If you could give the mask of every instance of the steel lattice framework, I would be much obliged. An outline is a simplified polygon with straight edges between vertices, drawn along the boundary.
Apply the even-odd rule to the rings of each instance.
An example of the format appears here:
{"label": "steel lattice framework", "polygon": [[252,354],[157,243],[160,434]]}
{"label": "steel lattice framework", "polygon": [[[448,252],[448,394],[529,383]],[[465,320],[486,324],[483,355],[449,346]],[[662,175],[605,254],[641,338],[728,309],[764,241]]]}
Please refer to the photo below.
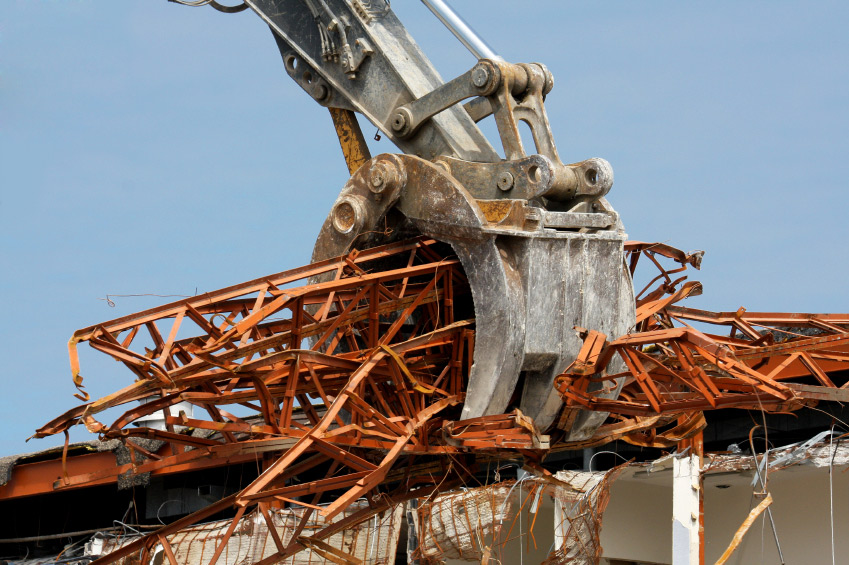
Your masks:
{"label": "steel lattice framework", "polygon": [[[691,265],[699,266],[702,254],[688,255],[664,245],[629,242],[627,246],[632,274],[641,256],[647,256],[661,271],[637,297],[637,331],[609,341],[599,332],[580,329],[584,344],[576,360],[558,379],[558,388],[568,405],[635,416],[732,407],[792,409],[815,400],[844,400],[847,372],[849,368],[849,314],[811,314],[747,312],[742,308],[736,312],[717,313],[674,306],[682,299],[702,292],[700,282],[685,282],[685,277],[671,278]],[[590,391],[597,389],[603,391],[619,378],[626,378],[626,385],[618,399],[605,399]],[[627,371],[608,375],[604,369],[615,355],[623,360]],[[729,327],[729,335],[720,335],[697,329],[694,325]],[[667,270],[658,263],[657,254],[680,263],[678,268]],[[840,377],[840,388],[832,379]]]}
{"label": "steel lattice framework", "polygon": [[[497,430],[499,438],[490,448],[540,448],[539,433],[519,414],[455,422],[474,345],[473,320],[455,320],[455,304],[469,291],[457,260],[443,255],[434,241],[419,239],[358,252],[180,301],[77,331],[70,342],[71,362],[79,399],[88,400],[79,371],[77,344],[83,341],[121,362],[138,378],[132,385],[70,411],[38,430],[37,437],[58,433],[79,422],[105,439],[121,439],[142,462],[64,479],[55,486],[61,489],[128,472],[138,473],[210,459],[265,454],[266,467],[260,477],[242,491],[162,529],[101,559],[108,563],[159,542],[168,550],[166,536],[231,506],[237,513],[210,563],[214,564],[245,511],[256,506],[269,521],[268,504],[297,503],[316,511],[322,498],[334,501],[319,511],[330,519],[363,495],[372,503],[371,508],[337,522],[310,538],[315,542],[403,500],[458,485],[458,478],[469,472],[458,458],[436,465],[437,479],[409,473],[414,455],[454,455]],[[164,431],[145,425],[145,417],[186,401],[206,412],[206,420],[178,414],[166,416]],[[108,426],[95,419],[99,412],[131,402],[134,406]],[[278,552],[269,562],[307,547],[296,540],[284,547],[277,538]],[[153,453],[135,441],[138,437],[164,441],[168,447]],[[238,417],[223,407],[236,404],[255,412],[254,418]],[[380,487],[388,480],[401,485],[392,494]],[[309,472],[315,479],[305,483],[292,478]],[[407,466],[390,476],[403,455]],[[191,429],[215,432],[214,436],[186,432]],[[305,514],[301,529],[312,514]]]}
{"label": "steel lattice framework", "polygon": [[[576,360],[554,382],[566,404],[555,427],[567,432],[576,413],[583,408],[608,413],[609,418],[589,440],[554,444],[520,411],[458,421],[472,362],[475,323],[468,281],[449,247],[430,239],[419,238],[359,251],[180,301],[77,331],[69,343],[73,380],[84,403],[38,429],[36,438],[65,432],[79,422],[104,439],[119,439],[131,450],[133,463],[58,480],[53,487],[64,489],[127,473],[143,473],[163,468],[188,469],[210,459],[232,462],[261,457],[264,472],[243,490],[126,545],[96,562],[108,563],[161,544],[172,565],[176,565],[167,537],[228,508],[236,513],[208,565],[215,565],[243,515],[259,512],[271,528],[270,508],[291,503],[308,508],[296,532],[285,546],[275,533],[276,553],[263,561],[264,565],[309,548],[322,547],[322,540],[404,500],[454,488],[475,473],[476,462],[492,458],[522,458],[527,468],[552,480],[540,464],[550,449],[575,449],[620,439],[643,446],[669,447],[696,434],[707,425],[702,411],[730,407],[791,410],[823,400],[849,400],[849,315],[812,315],[738,312],[713,313],[676,306],[679,301],[702,291],[682,273],[688,266],[699,267],[702,253],[687,254],[663,244],[626,243],[632,277],[641,258],[647,258],[659,272],[637,296],[637,325],[631,333],[613,341],[597,331],[577,329],[585,340]],[[103,398],[90,402],[80,375],[77,346],[83,342],[121,362],[137,377],[134,383]],[[315,511],[330,519],[363,497],[370,505],[306,537],[300,534]],[[97,420],[102,411],[129,404],[133,406],[108,425]],[[728,335],[707,334],[693,325],[729,327]],[[149,416],[164,413],[164,430],[149,425]],[[625,371],[607,373],[617,355],[624,363]],[[178,411],[183,402],[197,408],[205,417]],[[160,440],[155,450],[138,438]],[[619,397],[608,394],[621,385]]]}

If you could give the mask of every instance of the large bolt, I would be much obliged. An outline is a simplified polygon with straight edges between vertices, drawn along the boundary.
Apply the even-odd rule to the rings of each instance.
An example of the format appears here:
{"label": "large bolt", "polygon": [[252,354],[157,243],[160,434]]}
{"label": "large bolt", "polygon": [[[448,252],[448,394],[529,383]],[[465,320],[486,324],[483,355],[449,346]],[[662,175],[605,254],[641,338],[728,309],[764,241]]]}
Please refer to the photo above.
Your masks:
{"label": "large bolt", "polygon": [[508,171],[503,171],[499,176],[497,183],[498,188],[503,191],[507,191],[513,188],[514,184],[514,178],[512,174]]}
{"label": "large bolt", "polygon": [[382,158],[373,163],[370,168],[367,183],[368,188],[375,196],[378,200],[383,193],[390,193],[398,187],[401,180],[402,173],[399,170],[398,166],[389,160]]}
{"label": "large bolt", "polygon": [[326,86],[322,84],[317,84],[312,88],[311,93],[312,97],[317,101],[321,102],[328,96],[329,92]]}
{"label": "large bolt", "polygon": [[366,213],[360,197],[352,196],[345,196],[337,201],[332,210],[331,215],[332,226],[341,234],[347,234],[361,229],[364,223]]}
{"label": "large bolt", "polygon": [[412,112],[406,107],[402,106],[397,108],[396,108],[390,122],[390,127],[398,137],[405,138],[413,133],[413,128],[418,126],[414,122],[414,118]]}
{"label": "large bolt", "polygon": [[486,86],[490,78],[490,74],[489,70],[486,65],[479,63],[473,68],[471,76],[473,85],[479,88],[482,88]]}
{"label": "large bolt", "polygon": [[392,130],[400,134],[407,126],[407,120],[405,114],[399,111],[393,116],[391,124]]}

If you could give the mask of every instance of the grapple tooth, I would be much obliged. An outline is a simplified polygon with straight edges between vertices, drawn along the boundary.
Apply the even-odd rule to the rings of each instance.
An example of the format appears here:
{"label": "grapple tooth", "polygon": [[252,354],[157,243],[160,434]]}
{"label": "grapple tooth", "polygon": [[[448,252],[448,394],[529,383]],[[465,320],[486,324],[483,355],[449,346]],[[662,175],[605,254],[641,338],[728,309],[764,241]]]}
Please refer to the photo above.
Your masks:
{"label": "grapple tooth", "polygon": [[[562,405],[553,380],[575,359],[583,343],[573,328],[579,326],[615,338],[627,333],[634,323],[635,311],[632,282],[624,261],[624,244],[626,237],[617,221],[607,229],[580,230],[546,229],[546,221],[559,226],[581,215],[555,214],[527,205],[527,201],[504,200],[510,212],[495,219],[442,167],[411,155],[380,155],[362,167],[345,186],[316,243],[313,260],[324,259],[348,251],[362,234],[379,232],[391,207],[401,213],[419,232],[450,244],[462,263],[472,291],[476,324],[475,348],[462,419],[503,413],[509,408],[521,376],[523,380],[519,408],[543,430],[553,425]],[[567,439],[578,440],[591,436],[607,415],[582,411],[571,422]],[[394,179],[392,186],[377,193],[369,173],[372,169]],[[341,222],[333,214],[338,210],[362,216]],[[346,231],[339,229],[339,224],[357,226]],[[605,218],[616,218],[615,212],[608,209]],[[608,392],[611,397],[618,395],[619,386]],[[357,207],[338,204],[357,201]],[[608,367],[618,373],[620,368]]]}

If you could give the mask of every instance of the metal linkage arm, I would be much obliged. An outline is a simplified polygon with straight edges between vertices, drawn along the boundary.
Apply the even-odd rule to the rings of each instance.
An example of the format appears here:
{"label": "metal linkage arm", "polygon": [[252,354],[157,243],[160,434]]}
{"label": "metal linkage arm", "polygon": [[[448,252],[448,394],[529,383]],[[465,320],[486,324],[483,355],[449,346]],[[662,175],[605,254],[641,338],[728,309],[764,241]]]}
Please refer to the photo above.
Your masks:
{"label": "metal linkage arm", "polygon": [[[554,78],[543,64],[513,64],[498,60],[482,59],[469,71],[418,99],[398,107],[392,117],[391,128],[399,137],[406,139],[413,137],[424,124],[434,117],[468,98],[476,98],[465,107],[476,122],[490,115],[494,115],[506,157],[509,162],[518,162],[528,156],[522,142],[518,121],[524,121],[530,128],[537,153],[545,158],[543,163],[531,165],[521,176],[531,181],[532,187],[526,191],[511,191],[515,183],[507,177],[500,185],[501,193],[496,193],[496,197],[529,199],[543,197],[561,202],[595,200],[607,194],[613,184],[613,171],[607,160],[596,158],[565,166],[558,155],[543,102],[544,97],[553,88]],[[457,177],[478,199],[493,197],[475,192],[480,182],[465,182],[465,178]],[[468,163],[478,168],[490,169],[479,163]]]}
{"label": "metal linkage arm", "polygon": [[[452,159],[458,161],[459,181],[478,199],[548,200],[559,203],[553,209],[566,211],[583,202],[595,203],[610,190],[613,180],[612,168],[604,159],[593,159],[570,165],[563,164],[556,149],[542,99],[553,87],[553,77],[543,64],[507,64],[443,2],[428,0],[424,2],[480,61],[470,71],[445,83],[391,10],[388,0],[244,0],[272,29],[289,76],[320,104],[336,110],[360,112],[378,127],[402,152],[429,160],[444,159],[445,168],[453,173]],[[475,123],[493,114],[507,161],[501,159]],[[525,152],[517,122],[525,121],[533,136],[536,154]],[[505,162],[509,167],[494,170],[486,165]],[[480,183],[480,176],[492,176],[487,182]],[[461,101],[473,99],[463,107]]]}
{"label": "metal linkage arm", "polygon": [[442,86],[444,82],[384,0],[247,0],[247,4],[272,28],[289,75],[319,103],[326,106],[354,110],[365,116],[405,153],[431,159],[441,155],[479,162],[496,162],[499,157],[467,112],[460,106],[449,108],[422,125],[418,135],[408,138],[398,135],[389,125],[397,107],[422,97]]}

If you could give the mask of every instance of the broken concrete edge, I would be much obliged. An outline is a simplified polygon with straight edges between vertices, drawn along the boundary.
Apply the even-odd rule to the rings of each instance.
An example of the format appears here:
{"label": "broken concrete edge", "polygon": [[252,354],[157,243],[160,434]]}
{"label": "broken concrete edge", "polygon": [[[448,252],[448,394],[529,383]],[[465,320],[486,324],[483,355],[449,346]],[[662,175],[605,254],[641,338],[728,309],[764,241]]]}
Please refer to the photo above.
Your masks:
{"label": "broken concrete edge", "polygon": [[[413,528],[420,543],[416,550],[425,561],[453,557],[447,546],[459,549],[466,556],[496,551],[510,540],[505,534],[515,521],[511,508],[536,516],[541,495],[546,494],[558,504],[559,512],[555,517],[555,527],[561,530],[559,547],[555,547],[547,563],[560,563],[558,555],[573,555],[575,551],[589,551],[600,556],[599,531],[610,483],[621,470],[621,466],[610,471],[578,472],[565,471],[544,478],[530,475],[478,487],[452,490],[435,497],[416,498],[416,504],[402,502],[390,507],[373,520],[367,520],[334,534],[323,542],[341,551],[355,553],[368,546],[373,550],[377,539],[383,553],[395,555],[402,527]],[[66,556],[67,563],[75,559],[81,562],[105,555],[141,537],[133,526],[125,526],[124,531],[116,536],[114,527],[91,533],[83,532],[85,544],[77,543],[80,553]],[[193,525],[166,537],[170,547],[180,557],[188,557],[208,540],[217,539],[232,521],[226,519]],[[246,547],[272,547],[271,535],[259,511],[252,511],[241,518],[242,527],[236,527],[244,535],[257,538],[246,544],[244,539],[234,540],[236,552]],[[291,536],[303,514],[310,509],[304,507],[292,507],[284,509],[270,509],[275,527],[284,541]],[[357,501],[333,522],[366,506],[367,502],[362,499]],[[470,520],[453,520],[457,512],[474,519]],[[153,559],[163,550],[155,545],[150,552]],[[354,538],[363,537],[365,545],[358,548]],[[587,513],[593,516],[591,527],[587,527]],[[39,558],[41,563],[54,562],[48,558]],[[576,538],[567,546],[562,541]],[[324,518],[312,518],[318,525]],[[316,549],[307,543],[307,548],[315,553]],[[429,527],[420,527],[427,520]]]}
{"label": "broken concrete edge", "polygon": [[[130,450],[120,439],[104,440],[95,439],[87,441],[71,443],[68,446],[68,458],[93,453],[113,452],[117,467],[131,462]],[[14,470],[17,465],[28,464],[61,459],[64,447],[60,445],[39,451],[0,457],[0,487],[7,485],[11,481]],[[119,491],[136,486],[148,486],[150,478],[150,472],[135,474],[129,471],[118,477],[117,482]],[[157,452],[165,443],[160,440],[141,438],[133,438],[134,444],[150,452]],[[191,437],[202,438],[209,438],[217,434],[214,430],[192,429],[190,433]],[[141,463],[146,460],[141,453],[136,452],[136,463]]]}
{"label": "broken concrete edge", "polygon": [[[831,442],[827,437],[831,432],[825,431],[806,441],[789,444],[768,451],[768,464],[764,463],[763,452],[756,456],[740,453],[723,452],[705,453],[703,466],[701,471],[705,476],[753,471],[757,468],[762,469],[767,466],[771,472],[782,470],[798,465],[808,465],[820,468],[843,466],[849,465],[849,442],[836,437]],[[620,479],[626,480],[631,478],[652,475],[656,473],[672,470],[674,459],[680,455],[671,453],[653,461],[643,462],[634,462],[624,465],[625,469]]]}

